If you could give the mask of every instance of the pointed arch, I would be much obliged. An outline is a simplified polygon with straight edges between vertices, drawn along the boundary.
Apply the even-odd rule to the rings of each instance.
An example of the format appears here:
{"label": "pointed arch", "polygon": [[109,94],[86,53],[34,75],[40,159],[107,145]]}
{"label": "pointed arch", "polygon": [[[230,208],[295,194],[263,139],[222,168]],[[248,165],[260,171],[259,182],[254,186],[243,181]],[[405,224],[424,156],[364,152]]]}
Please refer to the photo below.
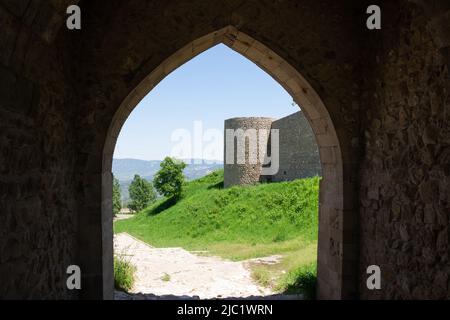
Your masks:
{"label": "pointed arch", "polygon": [[354,272],[356,262],[355,253],[357,246],[353,237],[346,237],[346,234],[355,234],[354,212],[346,212],[344,205],[344,187],[342,153],[334,125],[325,105],[315,90],[301,74],[285,60],[265,45],[234,27],[228,26],[191,42],[173,54],[156,68],[133,89],[123,101],[114,116],[108,131],[103,151],[102,178],[102,207],[103,287],[104,297],[111,298],[113,289],[112,251],[112,163],[115,146],[122,127],[130,114],[143,98],[167,76],[176,69],[201,53],[220,43],[224,44],[253,62],[265,71],[286,90],[301,107],[313,130],[319,149],[323,176],[320,184],[319,209],[318,270],[318,298],[335,299],[354,297],[357,276]]}

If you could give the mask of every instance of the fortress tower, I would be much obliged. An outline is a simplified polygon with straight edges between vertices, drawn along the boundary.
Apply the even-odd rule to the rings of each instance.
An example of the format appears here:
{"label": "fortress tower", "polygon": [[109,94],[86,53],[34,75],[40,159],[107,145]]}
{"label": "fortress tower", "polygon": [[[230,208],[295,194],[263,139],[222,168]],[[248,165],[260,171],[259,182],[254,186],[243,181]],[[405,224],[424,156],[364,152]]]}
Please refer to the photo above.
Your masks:
{"label": "fortress tower", "polygon": [[[261,159],[265,158],[267,150],[267,140],[260,141],[256,134],[257,145],[251,149],[251,144],[248,138],[243,137],[245,140],[245,163],[239,163],[238,158],[237,160],[239,154],[238,149],[239,144],[238,137],[234,138],[233,151],[229,150],[227,146],[227,131],[232,130],[238,134],[240,129],[247,134],[252,135],[252,133],[258,134],[260,130],[268,132],[270,131],[272,124],[275,119],[271,118],[257,117],[248,117],[244,118],[234,118],[226,120],[224,126],[225,132],[224,136],[225,140],[224,145],[224,188],[236,185],[246,185],[256,183],[260,181],[262,166]],[[227,154],[232,156],[234,162],[230,163],[229,158],[227,161]],[[251,159],[256,160],[256,163]]]}
{"label": "fortress tower", "polygon": [[[229,119],[225,121],[224,166],[224,188],[236,185],[248,185],[260,182],[272,182],[289,181],[321,175],[321,167],[318,147],[313,132],[302,111],[278,120],[260,117],[238,118]],[[274,152],[278,152],[278,165],[273,167],[279,169],[269,175],[263,175],[263,168],[270,167],[273,163],[269,161],[261,160],[267,157],[274,159]],[[238,152],[245,156],[245,162],[237,162]],[[272,141],[278,140],[278,148],[271,150]],[[273,130],[278,130],[278,139],[274,139],[273,134],[275,134]],[[266,137],[263,132],[272,133]],[[245,150],[237,150],[245,145]],[[256,138],[256,142],[251,140]],[[230,134],[234,133],[234,137]]]}

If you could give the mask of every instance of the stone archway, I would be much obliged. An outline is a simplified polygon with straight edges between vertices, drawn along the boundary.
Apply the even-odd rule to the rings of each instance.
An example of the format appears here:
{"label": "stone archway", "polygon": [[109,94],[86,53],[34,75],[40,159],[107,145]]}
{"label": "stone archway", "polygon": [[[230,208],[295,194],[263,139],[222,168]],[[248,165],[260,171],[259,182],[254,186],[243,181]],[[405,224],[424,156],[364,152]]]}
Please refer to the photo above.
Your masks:
{"label": "stone archway", "polygon": [[[39,1],[0,1],[0,83],[0,126],[3,131],[0,141],[0,184],[3,213],[0,254],[2,268],[0,294],[1,298],[112,298],[112,242],[110,206],[108,184],[111,151],[122,120],[143,95],[179,64],[194,56],[193,48],[200,50],[221,41],[242,47],[248,57],[270,72],[274,51],[288,62],[284,76],[295,67],[320,95],[331,118],[314,115],[317,106],[309,109],[309,117],[322,143],[321,155],[325,173],[333,184],[322,183],[320,214],[319,298],[408,299],[449,298],[448,269],[449,236],[448,205],[448,123],[450,56],[450,2],[446,0],[377,0],[383,9],[383,28],[379,31],[362,30],[368,1],[301,0],[293,1],[246,0],[188,1],[119,1],[71,0],[70,4],[80,4],[83,14],[83,30],[71,31],[64,28],[67,4],[65,0]],[[68,291],[65,284],[66,267],[73,264],[81,265],[83,279],[81,292]],[[366,267],[374,264],[383,268],[383,290],[369,291],[365,285]],[[235,30],[191,42],[195,39],[231,24],[269,47],[272,57],[252,39],[245,45],[239,40],[246,36]],[[298,81],[292,80],[284,87],[296,93]],[[165,59],[189,42],[185,51],[162,63]],[[425,175],[418,189],[416,173]]]}
{"label": "stone archway", "polygon": [[356,212],[345,209],[345,191],[351,189],[350,182],[344,179],[344,165],[339,141],[331,118],[323,102],[315,90],[300,73],[285,60],[265,45],[232,26],[228,26],[191,42],[173,54],[156,68],[136,86],[121,104],[114,116],[108,131],[103,152],[102,179],[102,227],[103,255],[102,259],[103,273],[103,294],[105,298],[111,298],[113,289],[112,250],[112,209],[111,205],[112,191],[112,161],[115,145],[121,129],[127,118],[140,101],[161,81],[170,73],[199,54],[218,44],[222,43],[249,59],[271,75],[294,99],[302,108],[315,134],[320,154],[323,176],[320,187],[319,206],[318,278],[318,298],[337,299],[354,297],[356,289],[356,254],[357,242],[355,244]]}

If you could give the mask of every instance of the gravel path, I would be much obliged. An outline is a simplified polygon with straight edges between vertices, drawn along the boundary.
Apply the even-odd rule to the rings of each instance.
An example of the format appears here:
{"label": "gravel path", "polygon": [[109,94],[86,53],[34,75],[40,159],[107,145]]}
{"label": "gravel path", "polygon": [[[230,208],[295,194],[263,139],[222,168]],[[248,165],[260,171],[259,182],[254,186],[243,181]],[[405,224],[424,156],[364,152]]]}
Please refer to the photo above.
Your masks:
{"label": "gravel path", "polygon": [[[260,286],[253,281],[245,261],[237,262],[229,261],[216,257],[197,256],[181,248],[154,248],[124,232],[114,236],[114,249],[115,255],[120,255],[136,266],[136,283],[130,293],[152,294],[158,296],[165,296],[169,295],[181,297],[197,297],[201,299],[225,298],[229,297],[242,298],[253,296],[268,296],[274,294],[268,289]],[[275,256],[265,259],[270,262],[276,261],[279,257]]]}

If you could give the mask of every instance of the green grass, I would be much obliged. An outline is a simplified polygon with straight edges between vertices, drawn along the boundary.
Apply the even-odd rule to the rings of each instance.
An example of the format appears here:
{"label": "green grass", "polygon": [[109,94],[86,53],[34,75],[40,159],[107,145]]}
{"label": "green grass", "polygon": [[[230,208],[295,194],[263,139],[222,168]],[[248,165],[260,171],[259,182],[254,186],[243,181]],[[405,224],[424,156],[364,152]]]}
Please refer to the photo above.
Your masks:
{"label": "green grass", "polygon": [[300,292],[304,294],[307,299],[314,299],[316,294],[316,285],[317,275],[316,277],[317,263],[313,262],[305,265],[301,265],[291,270],[283,277],[278,285],[281,290],[286,293],[295,293]]}
{"label": "green grass", "polygon": [[[316,260],[319,178],[303,179],[291,182],[273,183],[223,189],[223,171],[218,171],[198,180],[187,183],[182,199],[176,203],[168,198],[160,200],[130,219],[115,222],[115,233],[126,232],[156,247],[182,247],[187,250],[206,251],[211,254],[234,260],[241,260],[278,254],[284,255],[280,265],[254,267],[254,277],[261,283],[265,282],[280,291],[289,290],[291,281],[285,278],[300,267],[311,264]],[[269,281],[269,276],[263,276],[264,272],[275,278]]]}
{"label": "green grass", "polygon": [[315,282],[316,272],[317,246],[316,242],[313,242],[306,246],[299,246],[282,254],[283,257],[279,264],[267,265],[252,265],[252,274],[253,278],[263,285],[271,288],[278,292],[289,294],[302,293],[304,294],[306,298],[313,298],[314,294],[304,282],[305,278],[303,275],[306,271],[310,271],[313,276],[312,280]]}
{"label": "green grass", "polygon": [[114,259],[114,274],[115,288],[119,290],[125,291],[129,291],[133,287],[135,280],[135,273],[136,269],[130,262],[125,260],[122,256],[117,257],[117,255]]}

